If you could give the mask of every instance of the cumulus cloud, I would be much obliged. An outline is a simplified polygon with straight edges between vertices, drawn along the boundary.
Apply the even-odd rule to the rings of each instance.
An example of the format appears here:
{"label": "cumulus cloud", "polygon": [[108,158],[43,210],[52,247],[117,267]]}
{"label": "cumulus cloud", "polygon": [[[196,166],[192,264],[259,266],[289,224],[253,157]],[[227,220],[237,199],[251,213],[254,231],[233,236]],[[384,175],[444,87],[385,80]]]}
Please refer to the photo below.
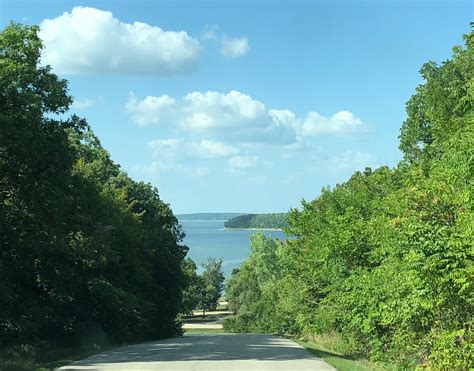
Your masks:
{"label": "cumulus cloud", "polygon": [[355,133],[368,130],[367,128],[359,118],[349,111],[340,111],[330,117],[325,117],[316,112],[309,112],[306,118],[302,123],[300,129],[302,136],[312,136],[320,134],[346,134]]}
{"label": "cumulus cloud", "polygon": [[314,111],[307,113],[305,117],[299,117],[289,109],[267,109],[264,103],[246,94],[234,90],[227,93],[222,93],[214,91],[200,92],[192,92],[181,98],[175,99],[167,95],[157,96],[147,96],[141,100],[131,93],[128,101],[125,106],[133,121],[139,125],[150,125],[154,124],[170,126],[188,135],[203,136],[215,140],[236,141],[248,143],[275,143],[287,145],[286,149],[300,151],[307,147],[303,138],[325,134],[332,135],[357,134],[367,131],[368,127],[362,120],[349,111],[340,111],[329,117],[323,116]]}
{"label": "cumulus cloud", "polygon": [[221,40],[221,52],[223,56],[230,58],[236,58],[241,57],[246,55],[250,49],[248,39],[244,37],[240,38],[232,38],[225,35]]}
{"label": "cumulus cloud", "polygon": [[41,22],[39,36],[43,40],[45,48],[42,58],[43,64],[50,64],[57,73],[64,74],[106,73],[129,74],[147,74],[163,76],[185,73],[196,70],[201,50],[200,42],[183,31],[166,31],[158,27],[141,22],[125,23],[115,18],[111,12],[89,7],[78,6],[53,19],[46,19]]}
{"label": "cumulus cloud", "polygon": [[185,118],[185,126],[189,128],[201,131],[218,127],[239,127],[243,124],[251,125],[260,119],[264,117],[266,113],[264,104],[248,95],[235,91],[224,94],[212,91],[204,92],[194,92],[189,94],[182,99],[186,110],[193,114]]}
{"label": "cumulus cloud", "polygon": [[159,96],[161,97],[148,96],[140,102],[133,92],[130,92],[128,101],[125,106],[126,111],[131,115],[133,120],[139,125],[144,126],[150,124],[156,124],[160,122],[160,118],[165,116],[168,109],[176,103],[175,99],[165,95]]}
{"label": "cumulus cloud", "polygon": [[290,143],[294,141],[294,133],[292,128],[273,121],[264,104],[248,95],[237,91],[231,91],[227,93],[221,93],[213,91],[206,92],[192,92],[180,99],[175,100],[166,95],[158,97],[149,96],[141,100],[131,94],[125,106],[126,110],[131,116],[132,120],[139,125],[161,124],[175,127],[188,135],[193,135],[216,140],[239,140],[245,142],[286,142]]}
{"label": "cumulus cloud", "polygon": [[191,143],[190,147],[195,154],[200,157],[205,158],[213,158],[224,157],[228,156],[233,155],[239,152],[239,150],[232,146],[219,142],[204,139],[197,143]]}

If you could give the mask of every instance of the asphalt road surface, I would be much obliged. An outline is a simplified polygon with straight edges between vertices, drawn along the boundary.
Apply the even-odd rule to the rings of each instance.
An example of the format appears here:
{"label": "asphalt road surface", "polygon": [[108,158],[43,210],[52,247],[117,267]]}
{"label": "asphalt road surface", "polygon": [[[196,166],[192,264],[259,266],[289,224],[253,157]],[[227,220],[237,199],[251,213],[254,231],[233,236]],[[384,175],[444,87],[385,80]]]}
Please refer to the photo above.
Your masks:
{"label": "asphalt road surface", "polygon": [[215,370],[236,371],[266,370],[277,371],[283,370],[296,371],[312,370],[317,371],[327,371],[335,369],[296,343],[287,339],[269,335],[251,334],[214,334],[210,335],[187,335],[183,337],[115,348],[60,368],[60,370],[172,370],[195,371],[202,370],[211,371]]}

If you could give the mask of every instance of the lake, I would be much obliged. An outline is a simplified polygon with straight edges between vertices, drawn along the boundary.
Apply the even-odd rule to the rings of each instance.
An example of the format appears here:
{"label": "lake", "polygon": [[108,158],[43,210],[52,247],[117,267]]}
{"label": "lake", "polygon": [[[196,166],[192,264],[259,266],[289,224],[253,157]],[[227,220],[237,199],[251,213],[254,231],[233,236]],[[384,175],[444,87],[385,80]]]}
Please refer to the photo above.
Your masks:
{"label": "lake", "polygon": [[[235,267],[236,268],[245,260],[249,253],[249,237],[258,232],[251,230],[229,230],[224,229],[224,220],[179,220],[186,234],[184,242],[189,248],[188,256],[195,262],[198,267],[210,257],[223,259],[223,270],[228,278]],[[265,235],[280,239],[285,239],[285,234],[281,231],[262,231]]]}

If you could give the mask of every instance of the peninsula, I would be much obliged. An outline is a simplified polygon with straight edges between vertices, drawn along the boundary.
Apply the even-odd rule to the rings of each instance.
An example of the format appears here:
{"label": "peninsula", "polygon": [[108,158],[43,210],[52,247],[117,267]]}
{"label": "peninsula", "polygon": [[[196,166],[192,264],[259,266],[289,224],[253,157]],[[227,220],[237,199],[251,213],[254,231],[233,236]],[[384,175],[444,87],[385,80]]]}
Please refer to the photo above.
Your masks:
{"label": "peninsula", "polygon": [[268,230],[281,230],[288,225],[286,213],[269,213],[265,214],[249,214],[237,216],[229,220],[224,223],[224,227],[227,229],[237,229]]}

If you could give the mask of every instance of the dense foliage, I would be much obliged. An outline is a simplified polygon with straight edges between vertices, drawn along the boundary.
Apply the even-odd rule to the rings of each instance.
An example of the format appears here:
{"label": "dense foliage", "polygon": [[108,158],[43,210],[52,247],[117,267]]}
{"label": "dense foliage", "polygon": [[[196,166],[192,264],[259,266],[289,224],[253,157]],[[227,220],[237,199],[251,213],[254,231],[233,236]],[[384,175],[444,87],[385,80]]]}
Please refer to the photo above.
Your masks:
{"label": "dense foliage", "polygon": [[229,220],[224,223],[225,228],[248,229],[282,229],[288,227],[287,217],[287,213],[268,213],[266,214],[247,214],[235,217]]}
{"label": "dense foliage", "polygon": [[203,317],[206,311],[217,309],[218,302],[224,289],[224,283],[225,277],[222,268],[222,259],[209,258],[206,262],[202,264],[203,270],[201,275],[197,274],[195,262],[188,258],[184,262],[184,266],[183,270],[188,278],[186,279],[187,285],[183,292],[183,314],[192,314],[193,310],[198,309],[202,310]]}
{"label": "dense foliage", "polygon": [[182,272],[182,262],[188,249],[181,245],[183,234],[169,206],[160,199],[156,188],[129,178],[110,158],[84,120],[76,116],[60,119],[57,114],[65,113],[72,101],[67,89],[67,83],[52,73],[49,66],[40,67],[41,40],[37,37],[38,28],[11,24],[0,35],[0,348],[23,357],[48,347],[68,346],[101,341],[117,343],[170,336],[180,331],[175,320],[177,313],[182,309],[181,292],[186,283],[186,277]]}
{"label": "dense foliage", "polygon": [[440,65],[429,62],[420,70],[424,80],[407,104],[407,118],[401,129],[400,145],[405,157],[395,169],[384,168],[357,172],[346,182],[331,189],[324,189],[318,199],[303,203],[301,210],[290,211],[288,232],[296,238],[282,243],[258,235],[252,242],[250,258],[231,277],[227,290],[227,298],[237,314],[225,321],[226,328],[235,331],[256,331],[297,334],[332,334],[339,339],[336,346],[347,354],[397,362],[402,368],[419,367],[448,370],[466,370],[474,364],[473,320],[474,316],[474,108],[474,34],[466,35],[466,48],[456,47],[452,58]]}
{"label": "dense foliage", "polygon": [[202,279],[202,287],[200,300],[198,304],[199,308],[203,310],[203,315],[205,310],[215,310],[218,304],[218,302],[224,288],[224,283],[225,277],[222,268],[222,259],[209,258],[203,265],[204,270],[201,277]]}

